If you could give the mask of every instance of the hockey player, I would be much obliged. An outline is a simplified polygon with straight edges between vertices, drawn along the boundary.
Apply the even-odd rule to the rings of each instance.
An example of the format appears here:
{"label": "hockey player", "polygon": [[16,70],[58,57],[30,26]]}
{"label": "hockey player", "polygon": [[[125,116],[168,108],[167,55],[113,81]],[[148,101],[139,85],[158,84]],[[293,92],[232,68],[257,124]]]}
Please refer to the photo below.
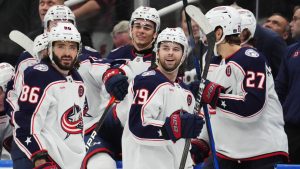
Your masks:
{"label": "hockey player", "polygon": [[7,99],[8,104],[9,102],[8,112],[10,116],[13,111],[18,109],[18,105],[17,101],[19,96],[21,92],[22,84],[23,73],[25,69],[36,64],[47,54],[46,50],[48,45],[47,33],[43,33],[35,38],[34,43],[33,50],[35,54],[32,56],[26,51],[23,52],[18,60],[18,62],[16,65],[16,69],[15,76],[13,80],[12,87],[13,88],[8,91]]}
{"label": "hockey player", "polygon": [[[212,9],[205,14],[214,29],[216,38],[215,55],[219,56],[212,59],[207,79],[213,83],[209,88],[208,94],[203,95],[202,102],[207,104],[216,109],[215,113],[210,114],[210,118],[215,141],[217,155],[220,168],[225,169],[273,169],[275,164],[287,162],[288,153],[287,138],[283,128],[284,123],[282,109],[279,101],[274,89],[274,83],[270,69],[264,58],[256,49],[247,47],[241,48],[240,43],[239,34],[241,30],[240,18],[237,10],[232,7],[226,6],[220,6]],[[208,136],[205,128],[199,137],[208,144]],[[205,164],[204,169],[213,168],[212,157]]]}
{"label": "hockey player", "polygon": [[[80,52],[81,43],[80,34],[72,23],[58,23],[56,27],[52,28],[48,36],[49,44],[48,53],[49,57],[42,59],[41,63],[28,68],[24,73],[23,86],[21,94],[18,101],[19,105],[19,110],[15,112],[13,118],[15,129],[14,139],[19,148],[24,152],[31,161],[35,168],[60,168],[69,169],[80,168],[81,162],[85,154],[85,149],[83,137],[83,123],[82,118],[85,102],[85,88],[82,80],[75,68],[78,56]],[[15,164],[16,160],[13,164],[23,169],[28,167],[21,164]]]}
{"label": "hockey player", "polygon": [[[108,93],[113,96],[119,101],[123,99],[127,93],[128,87],[128,81],[130,81],[137,75],[148,69],[155,58],[155,54],[153,52],[154,44],[160,25],[160,18],[156,9],[142,6],[135,10],[132,14],[130,22],[130,35],[132,38],[133,45],[128,45],[115,49],[109,54],[108,59],[116,60],[110,65],[106,65],[100,62],[93,62],[90,71],[93,77],[103,75],[101,79],[97,78],[98,84],[104,83]],[[122,124],[118,118],[127,119],[122,117],[115,117],[114,114],[110,113],[106,120],[106,121],[96,137],[94,145],[91,147],[86,156],[83,163],[83,167],[94,168],[116,169],[115,160],[120,159],[121,149],[121,138],[123,130]],[[90,136],[91,132],[100,118],[104,109],[103,105],[105,106],[107,103],[107,95],[105,100],[103,93],[101,93],[101,97],[102,105],[100,105],[101,109],[94,109],[94,111],[88,111],[88,115],[84,116],[85,126],[87,126],[85,139],[87,140]],[[104,74],[100,74],[105,66],[109,68]],[[97,92],[102,90],[104,90],[98,87]],[[88,101],[90,96],[87,93]],[[100,162],[101,161],[101,166],[97,166]],[[93,108],[93,104],[89,107]],[[103,78],[103,82],[98,82],[102,80]]]}
{"label": "hockey player", "polygon": [[[179,168],[179,165],[185,142],[185,138],[194,138],[198,136],[204,123],[201,117],[195,114],[192,114],[195,102],[193,95],[177,77],[179,67],[184,61],[186,57],[188,44],[184,33],[181,28],[167,28],[158,35],[156,46],[157,68],[145,72],[140,75],[136,76],[130,85],[130,91],[127,97],[129,105],[127,108],[129,117],[125,125],[122,139],[123,159],[123,169],[138,169],[142,168],[146,169],[158,168],[162,169]],[[189,155],[187,162],[186,168],[192,168],[192,161]]]}
{"label": "hockey player", "polygon": [[0,63],[0,160],[1,158],[2,150],[2,146],[4,146],[10,144],[8,139],[11,135],[12,138],[12,128],[10,124],[9,123],[9,119],[7,115],[6,114],[4,103],[5,101],[5,94],[7,87],[7,83],[13,78],[14,74],[14,69],[12,65],[2,62],[4,63]]}
{"label": "hockey player", "polygon": [[[70,22],[74,24],[75,24],[75,17],[71,10],[67,7],[62,5],[55,5],[51,7],[50,7],[45,16],[44,17],[44,33],[40,35],[35,38],[35,42],[41,42],[40,46],[39,43],[34,43],[33,50],[36,54],[42,50],[46,47],[45,44],[48,44],[47,37],[46,39],[47,34],[51,29],[53,27],[59,22]],[[18,110],[17,100],[21,91],[22,86],[22,82],[20,81],[21,77],[22,76],[25,69],[38,63],[40,59],[38,55],[32,56],[26,51],[22,53],[18,59],[16,66],[16,74],[13,85],[13,89],[8,92],[7,100],[10,104],[10,109],[14,110]]]}

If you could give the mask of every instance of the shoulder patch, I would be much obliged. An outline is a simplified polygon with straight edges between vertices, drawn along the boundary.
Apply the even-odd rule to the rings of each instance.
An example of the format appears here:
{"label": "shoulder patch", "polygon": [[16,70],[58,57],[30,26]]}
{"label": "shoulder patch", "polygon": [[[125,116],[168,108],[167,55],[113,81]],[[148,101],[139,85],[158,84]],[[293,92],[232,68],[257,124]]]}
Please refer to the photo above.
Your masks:
{"label": "shoulder patch", "polygon": [[252,49],[248,49],[245,51],[245,55],[249,56],[250,57],[255,57],[253,58],[259,57],[259,53]]}
{"label": "shoulder patch", "polygon": [[38,64],[34,66],[33,69],[34,69],[45,72],[49,70],[47,69],[49,69],[47,65],[43,64]]}
{"label": "shoulder patch", "polygon": [[153,70],[149,71],[147,71],[141,74],[141,76],[148,76],[155,75],[157,73]]}

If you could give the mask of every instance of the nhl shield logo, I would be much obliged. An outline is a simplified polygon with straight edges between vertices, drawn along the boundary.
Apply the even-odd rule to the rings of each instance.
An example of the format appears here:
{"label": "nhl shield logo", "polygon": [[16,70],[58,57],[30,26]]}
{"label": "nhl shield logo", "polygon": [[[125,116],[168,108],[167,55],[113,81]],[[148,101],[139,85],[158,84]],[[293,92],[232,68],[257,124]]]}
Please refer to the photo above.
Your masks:
{"label": "nhl shield logo", "polygon": [[84,88],[81,84],[78,89],[78,93],[79,97],[82,97],[84,93]]}

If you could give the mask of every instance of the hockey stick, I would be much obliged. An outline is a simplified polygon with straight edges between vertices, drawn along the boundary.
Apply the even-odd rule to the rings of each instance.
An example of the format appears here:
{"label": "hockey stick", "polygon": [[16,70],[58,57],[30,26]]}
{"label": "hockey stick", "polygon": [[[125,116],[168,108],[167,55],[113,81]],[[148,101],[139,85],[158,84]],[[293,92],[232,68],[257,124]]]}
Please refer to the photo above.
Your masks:
{"label": "hockey stick", "polygon": [[[183,7],[183,3],[180,1],[179,1],[175,3],[170,5],[158,10],[159,16],[161,17],[174,11],[178,9]],[[198,1],[196,0],[186,0],[189,2],[187,3],[192,3]]]}
{"label": "hockey stick", "polygon": [[102,126],[106,117],[107,116],[109,111],[113,108],[115,101],[115,97],[112,96],[107,105],[97,125],[91,134],[85,145],[86,150],[88,151],[94,141],[95,137]]}
{"label": "hockey stick", "polygon": [[[186,8],[188,4],[187,0],[183,0],[184,11],[186,19],[186,21],[188,32],[190,38],[189,39],[190,44],[192,47],[192,54],[194,61],[195,68],[197,73],[196,73],[199,80],[200,80],[201,76],[200,71],[200,66],[198,60],[195,55],[194,50],[195,45],[195,41],[191,24],[191,19],[189,15],[187,14],[186,9]],[[186,160],[188,155],[189,149],[191,143],[191,139],[186,139],[184,148],[179,167],[179,169],[183,169],[185,168]],[[194,110],[194,114],[196,114],[195,112]]]}
{"label": "hockey stick", "polygon": [[[200,26],[200,28],[205,34],[207,38],[208,44],[208,49],[205,58],[205,66],[203,70],[203,71],[199,88],[198,96],[196,98],[196,104],[194,108],[194,113],[198,113],[200,111],[201,107],[201,100],[203,91],[205,86],[204,83],[206,79],[208,72],[209,67],[211,58],[213,55],[213,51],[215,43],[215,36],[214,31],[207,19],[201,11],[200,9],[192,5],[187,5],[186,10],[187,14]],[[204,106],[204,110],[206,125],[208,133],[210,146],[211,146],[211,150],[213,155],[214,167],[215,169],[219,169],[219,168],[216,157],[216,153],[214,143],[211,126],[209,116],[209,114],[206,106]],[[181,161],[180,165],[181,169],[183,169],[186,162],[186,160],[188,153],[190,145],[190,139],[186,139],[188,140],[185,143],[184,152]]]}
{"label": "hockey stick", "polygon": [[34,56],[33,53],[33,41],[31,39],[21,32],[17,30],[14,30],[10,32],[9,37],[9,38],[20,46],[27,51],[33,56]]}
{"label": "hockey stick", "polygon": [[[186,9],[189,16],[200,26],[201,30],[205,33],[207,40],[208,44],[208,48],[207,53],[205,59],[205,65],[201,81],[199,88],[198,97],[199,101],[196,101],[196,107],[200,108],[196,111],[198,112],[200,111],[201,105],[199,104],[201,100],[202,94],[205,86],[204,85],[208,72],[211,59],[213,55],[213,52],[216,40],[214,30],[207,19],[201,11],[200,9],[192,5],[188,5]],[[219,169],[219,167],[217,159],[215,146],[214,141],[210,119],[208,111],[206,104],[203,108],[205,116],[206,125],[209,138],[209,142],[212,153],[213,159],[213,164],[215,169]]]}
{"label": "hockey stick", "polygon": [[86,1],[87,0],[67,0],[69,1],[65,1],[64,4],[66,6],[71,7],[75,5],[79,4]]}

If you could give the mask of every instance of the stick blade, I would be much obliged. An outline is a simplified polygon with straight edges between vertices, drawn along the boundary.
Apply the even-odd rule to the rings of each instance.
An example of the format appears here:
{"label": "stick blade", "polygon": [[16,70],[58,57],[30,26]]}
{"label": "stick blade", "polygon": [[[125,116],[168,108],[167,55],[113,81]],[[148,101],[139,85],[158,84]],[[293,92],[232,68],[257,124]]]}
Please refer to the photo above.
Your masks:
{"label": "stick blade", "polygon": [[213,31],[214,31],[211,25],[208,20],[199,8],[193,5],[189,5],[185,8],[187,13],[198,25],[200,25],[201,30],[207,35],[208,34],[212,32]]}
{"label": "stick blade", "polygon": [[21,32],[17,30],[14,30],[10,32],[9,37],[9,38],[20,46],[27,51],[33,56],[33,41],[31,39]]}

